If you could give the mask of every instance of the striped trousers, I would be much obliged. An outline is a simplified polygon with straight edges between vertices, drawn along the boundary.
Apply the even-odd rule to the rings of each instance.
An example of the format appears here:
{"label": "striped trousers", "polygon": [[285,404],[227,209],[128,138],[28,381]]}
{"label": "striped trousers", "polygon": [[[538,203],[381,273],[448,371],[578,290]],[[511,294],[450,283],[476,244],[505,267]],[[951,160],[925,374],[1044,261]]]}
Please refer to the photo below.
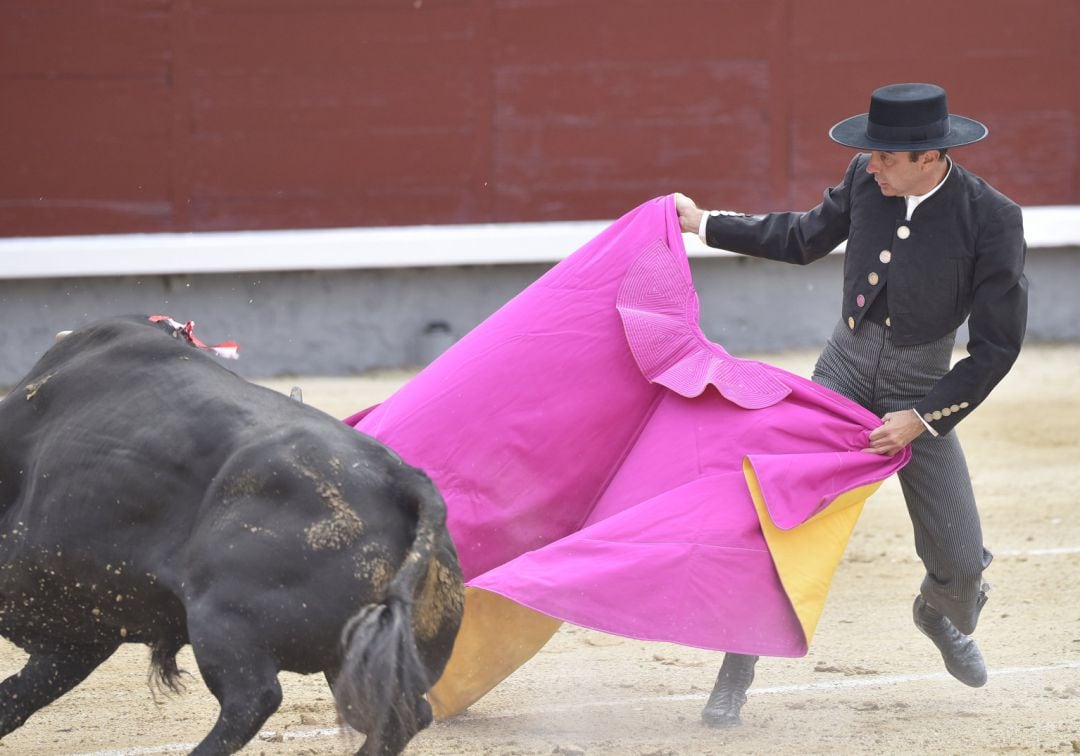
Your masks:
{"label": "striped trousers", "polygon": [[[982,574],[993,557],[983,545],[980,521],[964,454],[954,432],[937,437],[926,431],[913,441],[911,461],[897,473],[914,530],[915,548],[927,571],[920,590],[927,602],[950,619],[962,633],[973,632],[986,597]],[[950,368],[955,332],[931,343],[902,347],[892,344],[887,326],[864,321],[855,333],[840,321],[817,360],[812,380],[847,397],[880,416],[892,411],[910,410]]]}

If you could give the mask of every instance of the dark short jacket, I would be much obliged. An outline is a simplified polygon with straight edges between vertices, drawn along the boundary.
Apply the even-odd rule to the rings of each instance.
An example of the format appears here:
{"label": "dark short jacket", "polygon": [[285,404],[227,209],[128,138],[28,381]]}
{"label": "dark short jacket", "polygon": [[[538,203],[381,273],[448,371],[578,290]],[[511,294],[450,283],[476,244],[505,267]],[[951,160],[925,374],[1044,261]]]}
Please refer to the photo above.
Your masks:
{"label": "dark short jacket", "polygon": [[861,153],[852,161],[841,183],[825,192],[822,203],[806,213],[782,212],[762,216],[722,215],[710,217],[706,229],[707,244],[733,252],[804,265],[822,258],[846,240],[842,317],[852,330],[859,328],[876,295],[888,284],[888,309],[893,343],[900,345],[924,344],[947,335],[969,318],[968,357],[958,362],[914,408],[941,434],[949,431],[984,399],[1010,369],[1019,352],[1026,327],[1027,283],[1023,271],[1026,253],[1021,208],[977,176],[955,164],[942,188],[918,206],[911,221],[905,221],[906,203],[902,197],[885,197],[866,168],[870,156]]}

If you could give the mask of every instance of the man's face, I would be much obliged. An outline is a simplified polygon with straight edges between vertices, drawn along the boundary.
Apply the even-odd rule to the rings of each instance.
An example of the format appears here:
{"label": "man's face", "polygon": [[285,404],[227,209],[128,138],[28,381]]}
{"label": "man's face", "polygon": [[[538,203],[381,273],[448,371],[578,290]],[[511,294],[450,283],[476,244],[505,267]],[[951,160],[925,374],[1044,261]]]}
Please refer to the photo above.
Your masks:
{"label": "man's face", "polygon": [[936,185],[935,174],[931,174],[930,168],[937,158],[936,152],[921,155],[915,162],[911,161],[909,152],[893,152],[873,151],[866,169],[875,179],[883,195],[894,196],[921,195],[931,190]]}

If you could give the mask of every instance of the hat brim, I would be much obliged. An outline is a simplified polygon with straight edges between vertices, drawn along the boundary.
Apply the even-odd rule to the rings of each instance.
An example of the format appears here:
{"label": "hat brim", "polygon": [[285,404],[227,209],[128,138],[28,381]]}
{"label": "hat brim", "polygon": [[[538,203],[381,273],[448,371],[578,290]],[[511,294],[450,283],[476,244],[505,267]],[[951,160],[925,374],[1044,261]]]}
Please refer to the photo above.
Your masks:
{"label": "hat brim", "polygon": [[957,147],[977,142],[985,138],[988,133],[987,127],[976,120],[956,115],[949,115],[950,129],[948,134],[940,138],[918,142],[894,142],[875,140],[867,135],[868,112],[841,121],[830,129],[829,136],[833,141],[848,147],[884,151],[917,151]]}

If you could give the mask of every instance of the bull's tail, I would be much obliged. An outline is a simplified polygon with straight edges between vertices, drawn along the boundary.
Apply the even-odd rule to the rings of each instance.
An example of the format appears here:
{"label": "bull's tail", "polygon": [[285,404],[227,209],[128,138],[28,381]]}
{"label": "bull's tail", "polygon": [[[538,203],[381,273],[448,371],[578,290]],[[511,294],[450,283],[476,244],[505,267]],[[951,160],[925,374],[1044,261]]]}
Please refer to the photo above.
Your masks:
{"label": "bull's tail", "polygon": [[434,681],[420,656],[413,627],[413,597],[426,577],[432,560],[437,558],[436,552],[445,523],[445,505],[433,487],[429,494],[419,496],[415,537],[382,603],[365,606],[347,623],[342,632],[343,660],[332,689],[341,717],[354,728],[367,734],[363,754],[398,754],[414,735],[432,722],[432,710],[425,696]]}
{"label": "bull's tail", "polygon": [[430,707],[423,697],[432,684],[418,655],[411,625],[411,610],[408,602],[392,595],[385,603],[366,606],[346,624],[342,637],[345,647],[343,663],[333,687],[333,694],[342,717],[354,728],[367,734],[363,753],[380,754],[397,754],[414,734],[426,727],[432,720]]}
{"label": "bull's tail", "polygon": [[175,657],[187,640],[169,636],[157,639],[151,646],[150,669],[148,676],[148,682],[152,691],[178,694],[184,692],[185,688],[180,677],[189,675],[179,668]]}

